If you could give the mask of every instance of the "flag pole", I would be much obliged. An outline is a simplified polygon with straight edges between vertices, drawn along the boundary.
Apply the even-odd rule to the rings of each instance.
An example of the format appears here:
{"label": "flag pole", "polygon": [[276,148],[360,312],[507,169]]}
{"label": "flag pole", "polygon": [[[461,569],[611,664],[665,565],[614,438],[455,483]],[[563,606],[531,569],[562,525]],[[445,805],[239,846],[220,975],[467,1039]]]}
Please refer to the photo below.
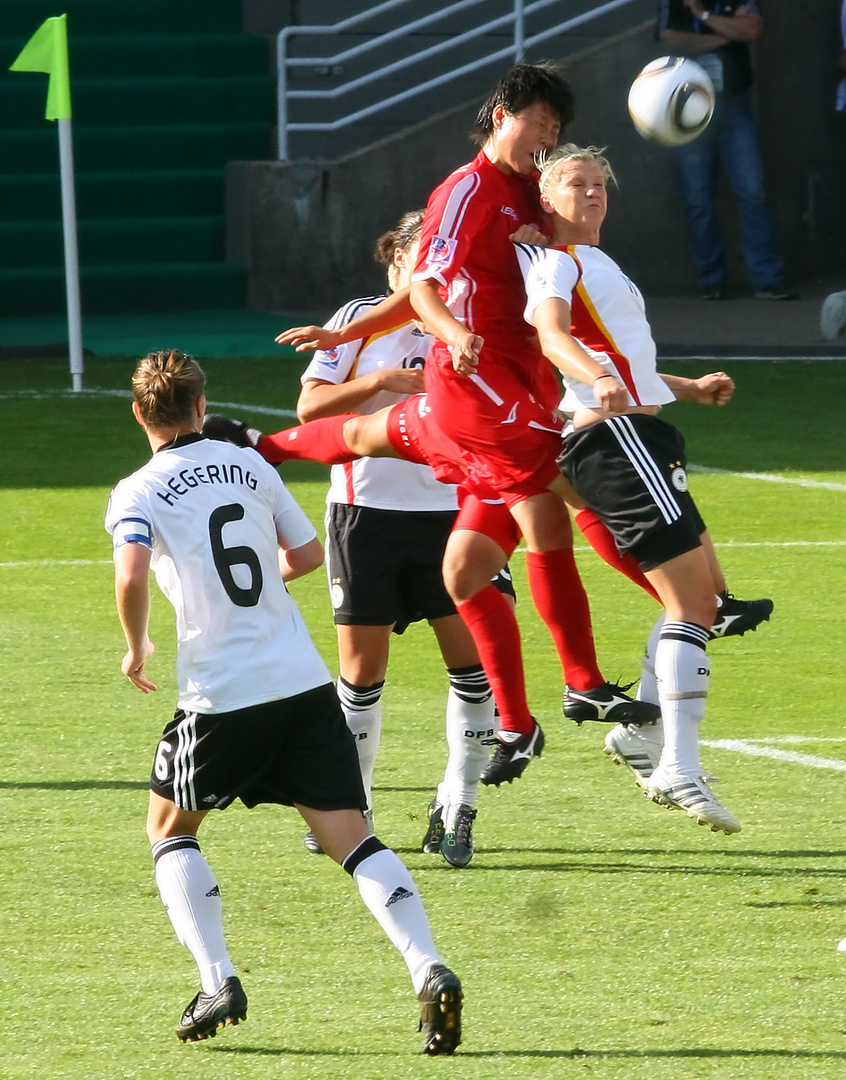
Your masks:
{"label": "flag pole", "polygon": [[58,121],[61,191],[64,243],[67,309],[70,366],[74,391],[82,391],[83,360],[79,270],[71,121],[71,106],[68,61],[66,15],[48,18],[39,28],[10,67],[12,71],[42,72],[50,75],[45,119]]}
{"label": "flag pole", "polygon": [[83,355],[79,268],[72,134],[70,117],[57,120],[59,141],[61,198],[62,204],[68,331],[70,369],[73,392],[80,392],[83,388],[83,374],[84,368]]}

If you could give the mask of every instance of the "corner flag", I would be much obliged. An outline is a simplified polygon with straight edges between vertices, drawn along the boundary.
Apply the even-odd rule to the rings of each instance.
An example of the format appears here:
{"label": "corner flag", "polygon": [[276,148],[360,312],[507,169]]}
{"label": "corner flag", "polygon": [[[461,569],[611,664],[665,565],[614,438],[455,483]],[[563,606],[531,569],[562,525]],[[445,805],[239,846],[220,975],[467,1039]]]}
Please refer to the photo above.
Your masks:
{"label": "corner flag", "polygon": [[13,71],[40,72],[50,75],[45,117],[49,120],[71,119],[66,14],[47,19],[31,38],[9,69]]}
{"label": "corner flag", "polygon": [[82,391],[83,357],[79,272],[71,118],[66,14],[46,20],[28,42],[9,70],[16,71],[45,73],[50,75],[45,118],[57,121],[60,167],[60,178],[63,224],[70,366],[74,391]]}

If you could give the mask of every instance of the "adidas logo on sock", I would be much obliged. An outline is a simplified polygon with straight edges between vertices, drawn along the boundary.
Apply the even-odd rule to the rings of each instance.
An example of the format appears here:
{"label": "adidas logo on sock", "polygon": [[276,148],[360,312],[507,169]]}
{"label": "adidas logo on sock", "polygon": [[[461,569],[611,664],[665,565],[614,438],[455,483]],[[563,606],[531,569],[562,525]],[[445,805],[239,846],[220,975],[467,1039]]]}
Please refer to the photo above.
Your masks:
{"label": "adidas logo on sock", "polygon": [[388,907],[399,901],[412,896],[413,894],[408,890],[403,887],[398,887],[392,894],[387,901],[385,906]]}
{"label": "adidas logo on sock", "polygon": [[206,897],[219,897],[220,893],[218,885],[215,885],[211,890],[206,893]]}

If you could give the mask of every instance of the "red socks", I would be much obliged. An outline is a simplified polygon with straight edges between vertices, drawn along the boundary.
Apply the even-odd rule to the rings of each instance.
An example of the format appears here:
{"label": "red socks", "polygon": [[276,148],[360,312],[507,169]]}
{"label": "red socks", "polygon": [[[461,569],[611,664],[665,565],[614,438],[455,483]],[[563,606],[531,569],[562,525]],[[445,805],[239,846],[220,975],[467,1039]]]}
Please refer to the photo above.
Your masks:
{"label": "red socks", "polygon": [[551,634],[562,666],[565,682],[577,690],[586,690],[602,685],[605,681],[598,667],[594,644],[588,600],[577,569],[572,547],[543,552],[527,551],[526,560],[529,585],[536,608]]}
{"label": "red socks", "polygon": [[495,700],[499,716],[498,726],[503,730],[529,734],[534,730],[534,722],[527,706],[520,636],[517,621],[510,603],[491,583],[471,598],[456,604],[458,612],[470,631]]}
{"label": "red socks", "polygon": [[608,529],[593,511],[586,508],[575,512],[575,522],[592,548],[608,565],[618,570],[647,592],[660,603],[658,595],[647,579],[634,556],[630,554],[624,556],[619,553],[612,535]]}
{"label": "red socks", "polygon": [[355,461],[360,456],[351,452],[344,438],[343,429],[351,413],[317,419],[299,426],[283,430],[271,435],[262,435],[255,449],[272,465],[291,460],[310,460],[329,465]]}

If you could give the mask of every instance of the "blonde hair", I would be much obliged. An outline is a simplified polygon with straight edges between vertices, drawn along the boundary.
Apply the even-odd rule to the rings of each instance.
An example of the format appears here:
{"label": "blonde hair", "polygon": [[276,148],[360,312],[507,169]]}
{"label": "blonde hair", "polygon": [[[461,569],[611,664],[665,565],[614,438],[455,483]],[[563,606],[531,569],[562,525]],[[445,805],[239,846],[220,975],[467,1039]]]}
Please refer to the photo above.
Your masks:
{"label": "blonde hair", "polygon": [[206,379],[204,372],[194,358],[177,350],[152,351],[139,361],[132,378],[133,395],[145,426],[155,429],[163,429],[180,425],[191,419],[196,399],[205,393]]}
{"label": "blonde hair", "polygon": [[592,163],[598,166],[602,171],[605,179],[617,183],[616,177],[609,162],[604,156],[605,147],[601,148],[590,146],[582,148],[573,143],[568,143],[541,153],[537,157],[536,161],[540,174],[539,186],[541,193],[545,193],[552,171],[562,162],[568,163],[572,161]]}

